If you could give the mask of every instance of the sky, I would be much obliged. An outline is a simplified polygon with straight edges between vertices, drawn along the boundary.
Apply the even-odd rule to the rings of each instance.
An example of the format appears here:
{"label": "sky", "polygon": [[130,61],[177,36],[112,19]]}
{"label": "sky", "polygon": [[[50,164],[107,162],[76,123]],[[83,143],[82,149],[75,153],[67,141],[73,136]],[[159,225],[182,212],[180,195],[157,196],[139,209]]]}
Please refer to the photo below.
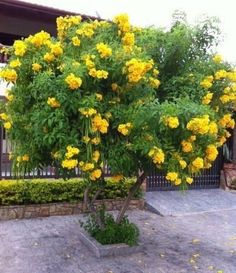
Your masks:
{"label": "sky", "polygon": [[128,13],[131,21],[133,25],[148,26],[153,25],[159,27],[169,27],[171,22],[171,16],[176,9],[186,11],[188,21],[192,24],[201,16],[205,14],[209,16],[215,16],[219,18],[221,22],[221,28],[223,33],[224,39],[218,50],[225,58],[228,61],[236,64],[236,55],[235,51],[236,39],[236,32],[235,28],[236,24],[235,4],[235,0],[226,0],[222,1],[218,0],[157,0],[65,0],[67,1],[59,0],[24,0],[25,2],[29,2],[75,12],[88,15],[100,16],[105,19],[110,19],[118,13]]}

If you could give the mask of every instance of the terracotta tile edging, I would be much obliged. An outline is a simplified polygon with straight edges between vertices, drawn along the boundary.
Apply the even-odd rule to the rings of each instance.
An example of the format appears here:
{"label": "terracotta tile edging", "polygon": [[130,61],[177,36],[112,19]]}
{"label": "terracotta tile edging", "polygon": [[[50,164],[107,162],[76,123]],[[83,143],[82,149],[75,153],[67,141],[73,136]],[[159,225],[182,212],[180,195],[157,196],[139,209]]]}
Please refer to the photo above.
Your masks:
{"label": "terracotta tile edging", "polygon": [[[84,213],[89,211],[85,207],[83,202],[79,202],[73,203],[64,202],[62,203],[58,203],[36,204],[20,205],[0,206],[0,221],[2,220],[23,219],[27,218],[46,217],[52,216],[80,214]],[[95,206],[100,206],[104,203],[108,211],[120,209],[124,199],[106,199],[104,200],[98,200],[95,202]],[[133,199],[130,203],[129,209],[144,209],[144,199]]]}

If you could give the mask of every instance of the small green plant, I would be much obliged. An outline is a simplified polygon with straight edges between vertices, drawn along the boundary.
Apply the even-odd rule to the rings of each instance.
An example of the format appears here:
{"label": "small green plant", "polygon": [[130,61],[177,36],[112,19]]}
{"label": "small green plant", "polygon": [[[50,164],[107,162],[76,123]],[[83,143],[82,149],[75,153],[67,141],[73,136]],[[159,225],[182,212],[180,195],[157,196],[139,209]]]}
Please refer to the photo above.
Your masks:
{"label": "small green plant", "polygon": [[108,244],[112,244],[125,243],[130,246],[133,246],[138,244],[139,231],[137,226],[134,224],[129,222],[128,218],[125,216],[118,225],[114,218],[111,214],[105,212],[105,208],[104,207],[99,210],[100,218],[104,224],[102,230],[97,223],[96,219],[96,215],[92,214],[88,216],[86,222],[80,224],[88,233],[100,243],[104,245]]}

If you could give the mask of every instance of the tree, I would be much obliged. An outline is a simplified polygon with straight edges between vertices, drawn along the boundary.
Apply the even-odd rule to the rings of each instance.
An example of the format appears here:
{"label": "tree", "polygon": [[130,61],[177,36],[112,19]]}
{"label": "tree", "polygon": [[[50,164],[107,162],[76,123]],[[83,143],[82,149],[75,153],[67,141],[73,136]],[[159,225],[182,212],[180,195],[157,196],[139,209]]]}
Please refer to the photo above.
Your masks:
{"label": "tree", "polygon": [[[194,43],[191,29],[179,23],[169,32],[150,29],[139,29],[131,26],[127,15],[119,15],[111,22],[98,21],[82,22],[80,17],[57,18],[58,38],[53,38],[47,33],[43,31],[20,41],[15,42],[10,52],[11,58],[7,67],[2,70],[0,76],[14,85],[8,92],[6,110],[0,117],[14,145],[13,156],[16,168],[20,171],[30,170],[51,164],[58,167],[62,175],[67,178],[74,174],[74,168],[80,168],[88,184],[84,194],[85,201],[94,213],[98,225],[103,228],[102,219],[94,207],[94,202],[105,184],[103,168],[107,164],[117,180],[122,180],[126,177],[138,177],[125,201],[116,221],[120,223],[135,191],[140,187],[150,168],[154,166],[166,172],[166,178],[174,184],[184,187],[193,182],[192,175],[210,167],[218,153],[217,148],[222,145],[229,135],[226,129],[234,127],[230,106],[236,100],[236,86],[231,82],[236,80],[236,73],[228,66],[228,71],[221,69],[223,65],[221,56],[203,53]],[[188,90],[189,97],[174,95],[174,87],[176,93]],[[200,93],[193,99],[190,95],[195,89]],[[93,187],[97,189],[94,196],[89,195]],[[182,35],[190,37],[188,41],[183,42]],[[190,73],[189,67],[199,67]],[[200,63],[196,64],[199,56],[202,56]],[[179,82],[173,79],[177,74]],[[181,54],[176,55],[177,49]],[[172,48],[175,44],[174,54]]]}

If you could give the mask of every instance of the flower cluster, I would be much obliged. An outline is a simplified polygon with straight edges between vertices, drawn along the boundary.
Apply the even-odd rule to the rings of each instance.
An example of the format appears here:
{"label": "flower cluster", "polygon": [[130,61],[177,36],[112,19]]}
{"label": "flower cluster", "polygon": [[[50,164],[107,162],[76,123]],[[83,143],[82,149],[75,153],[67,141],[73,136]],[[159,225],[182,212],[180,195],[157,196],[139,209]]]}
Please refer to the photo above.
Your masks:
{"label": "flower cluster", "polygon": [[59,108],[61,105],[58,100],[54,97],[49,97],[47,101],[47,103],[50,107],[55,108]]}
{"label": "flower cluster", "polygon": [[107,133],[108,131],[109,124],[106,119],[103,119],[100,114],[96,114],[92,120],[92,130],[95,132],[99,131],[100,132],[103,134]]}
{"label": "flower cluster", "polygon": [[124,124],[120,124],[118,127],[118,133],[119,131],[122,135],[127,136],[130,132],[133,126],[132,125],[129,121],[128,123]]}
{"label": "flower cluster", "polygon": [[98,43],[96,46],[96,48],[99,53],[101,58],[106,58],[111,56],[112,54],[112,49],[106,44],[102,43]]}
{"label": "flower cluster", "polygon": [[164,163],[165,159],[165,155],[162,149],[159,148],[155,146],[149,151],[148,156],[152,158],[153,163],[157,165],[162,165],[160,164]]}
{"label": "flower cluster", "polygon": [[82,84],[82,79],[80,77],[76,77],[73,73],[71,73],[66,77],[65,81],[68,85],[70,89],[74,90],[79,88]]}
{"label": "flower cluster", "polygon": [[177,128],[179,126],[179,122],[178,117],[174,117],[170,116],[171,117],[165,117],[164,120],[165,125],[171,128],[172,129]]}

